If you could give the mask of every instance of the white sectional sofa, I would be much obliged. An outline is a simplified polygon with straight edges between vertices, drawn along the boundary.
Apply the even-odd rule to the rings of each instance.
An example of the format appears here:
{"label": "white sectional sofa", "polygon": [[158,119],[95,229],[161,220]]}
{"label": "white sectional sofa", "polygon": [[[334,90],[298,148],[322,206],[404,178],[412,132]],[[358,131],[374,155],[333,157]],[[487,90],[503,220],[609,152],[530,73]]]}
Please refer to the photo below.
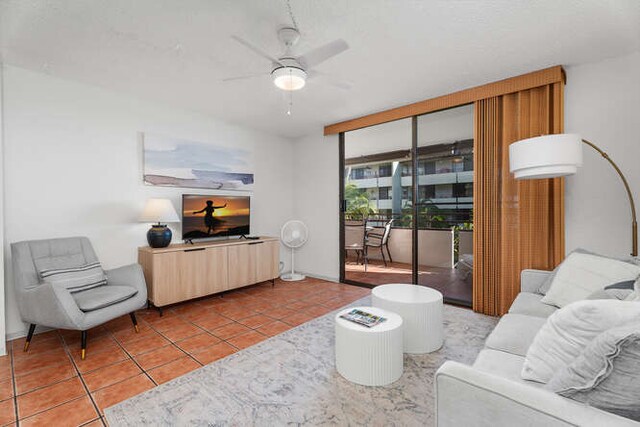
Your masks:
{"label": "white sectional sofa", "polygon": [[450,361],[444,363],[435,375],[437,427],[484,426],[640,426],[637,422],[566,398],[544,389],[543,385],[521,379],[520,375],[527,351],[539,329],[556,309],[540,302],[543,295],[535,293],[550,272],[537,270],[523,270],[521,277],[521,292],[486,341],[485,345],[472,366]]}

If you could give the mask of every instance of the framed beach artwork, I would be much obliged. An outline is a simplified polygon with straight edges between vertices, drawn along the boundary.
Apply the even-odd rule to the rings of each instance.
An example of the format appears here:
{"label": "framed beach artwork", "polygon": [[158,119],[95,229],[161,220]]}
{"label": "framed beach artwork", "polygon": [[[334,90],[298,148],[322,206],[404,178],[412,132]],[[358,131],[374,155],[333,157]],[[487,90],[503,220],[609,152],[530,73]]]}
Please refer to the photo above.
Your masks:
{"label": "framed beach artwork", "polygon": [[251,152],[241,148],[231,147],[217,144],[192,141],[146,133],[141,134],[143,142],[143,153],[144,159],[143,174],[144,182],[149,185],[209,189],[250,191],[253,187],[254,178]]}

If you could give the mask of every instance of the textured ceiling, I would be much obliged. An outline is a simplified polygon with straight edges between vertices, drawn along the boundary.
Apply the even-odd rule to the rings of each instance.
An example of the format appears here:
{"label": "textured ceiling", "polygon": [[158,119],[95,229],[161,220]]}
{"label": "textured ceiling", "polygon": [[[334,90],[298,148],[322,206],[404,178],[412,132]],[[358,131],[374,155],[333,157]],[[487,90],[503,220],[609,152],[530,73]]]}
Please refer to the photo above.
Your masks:
{"label": "textured ceiling", "polygon": [[421,0],[291,0],[291,7],[302,35],[299,53],[340,37],[347,41],[351,49],[320,65],[317,70],[353,84],[352,89],[344,90],[325,83],[322,76],[310,81],[304,89],[293,94],[293,115],[286,116],[287,100],[284,93],[275,88],[267,76],[246,81],[220,82],[225,77],[269,71],[271,64],[229,38],[234,33],[275,54],[279,53],[276,28],[291,24],[285,0],[0,0],[0,47],[4,63],[76,80],[183,108],[285,137],[296,137],[317,131],[323,125],[557,64],[570,65],[594,61],[640,50],[640,0]]}

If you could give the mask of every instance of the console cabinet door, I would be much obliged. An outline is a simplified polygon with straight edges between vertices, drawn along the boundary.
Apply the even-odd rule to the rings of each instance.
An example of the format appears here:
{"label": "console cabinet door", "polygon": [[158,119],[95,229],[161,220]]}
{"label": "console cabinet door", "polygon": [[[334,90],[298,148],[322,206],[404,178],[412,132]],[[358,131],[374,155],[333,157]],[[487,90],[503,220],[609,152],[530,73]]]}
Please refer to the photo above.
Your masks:
{"label": "console cabinet door", "polygon": [[201,279],[205,279],[207,283],[207,293],[204,295],[221,292],[228,289],[228,247],[211,247],[207,249],[207,264],[206,277],[202,277],[202,275],[198,275]]}
{"label": "console cabinet door", "polygon": [[180,278],[181,284],[180,289],[176,291],[179,292],[180,300],[184,300],[203,296],[208,294],[211,287],[210,283],[211,279],[211,263],[209,257],[208,249],[202,248],[198,249],[186,250],[179,252],[180,256]]}
{"label": "console cabinet door", "polygon": [[180,295],[181,281],[180,272],[182,268],[180,252],[169,252],[165,253],[149,255],[144,264],[150,272],[150,277],[146,277],[148,291],[148,298],[155,306],[162,306],[180,301]]}
{"label": "console cabinet door", "polygon": [[275,241],[265,241],[255,245],[256,251],[256,282],[261,282],[273,279],[278,276],[279,258],[279,242]]}
{"label": "console cabinet door", "polygon": [[256,252],[255,245],[243,244],[238,245],[233,245],[228,247],[228,289],[232,289],[256,283]]}

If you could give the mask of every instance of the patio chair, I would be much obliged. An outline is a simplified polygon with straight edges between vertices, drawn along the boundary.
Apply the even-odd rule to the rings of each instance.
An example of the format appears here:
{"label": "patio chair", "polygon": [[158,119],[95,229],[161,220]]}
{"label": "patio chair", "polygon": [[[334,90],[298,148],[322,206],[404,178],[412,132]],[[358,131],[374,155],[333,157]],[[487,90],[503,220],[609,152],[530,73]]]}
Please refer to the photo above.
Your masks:
{"label": "patio chair", "polygon": [[142,308],[147,300],[147,289],[140,264],[132,264],[104,272],[87,237],[73,237],[12,243],[11,247],[14,284],[21,318],[30,325],[24,348],[27,351],[37,325],[55,328],[81,331],[81,358],[85,360],[87,336],[87,330],[129,313],[136,332],[138,332],[135,310]]}
{"label": "patio chair", "polygon": [[361,258],[363,260],[366,272],[366,259],[364,256],[366,232],[366,221],[362,220],[345,220],[344,228],[345,232],[345,255],[350,250],[354,251],[356,255],[356,263],[360,263]]}
{"label": "patio chair", "polygon": [[391,229],[394,219],[390,219],[385,223],[384,228],[382,234],[371,231],[366,234],[365,247],[364,253],[365,263],[368,257],[368,252],[369,248],[379,248],[380,250],[385,267],[387,267],[387,262],[385,256],[384,249],[386,249],[389,258],[389,262],[393,262],[390,252],[388,244],[390,236]]}

